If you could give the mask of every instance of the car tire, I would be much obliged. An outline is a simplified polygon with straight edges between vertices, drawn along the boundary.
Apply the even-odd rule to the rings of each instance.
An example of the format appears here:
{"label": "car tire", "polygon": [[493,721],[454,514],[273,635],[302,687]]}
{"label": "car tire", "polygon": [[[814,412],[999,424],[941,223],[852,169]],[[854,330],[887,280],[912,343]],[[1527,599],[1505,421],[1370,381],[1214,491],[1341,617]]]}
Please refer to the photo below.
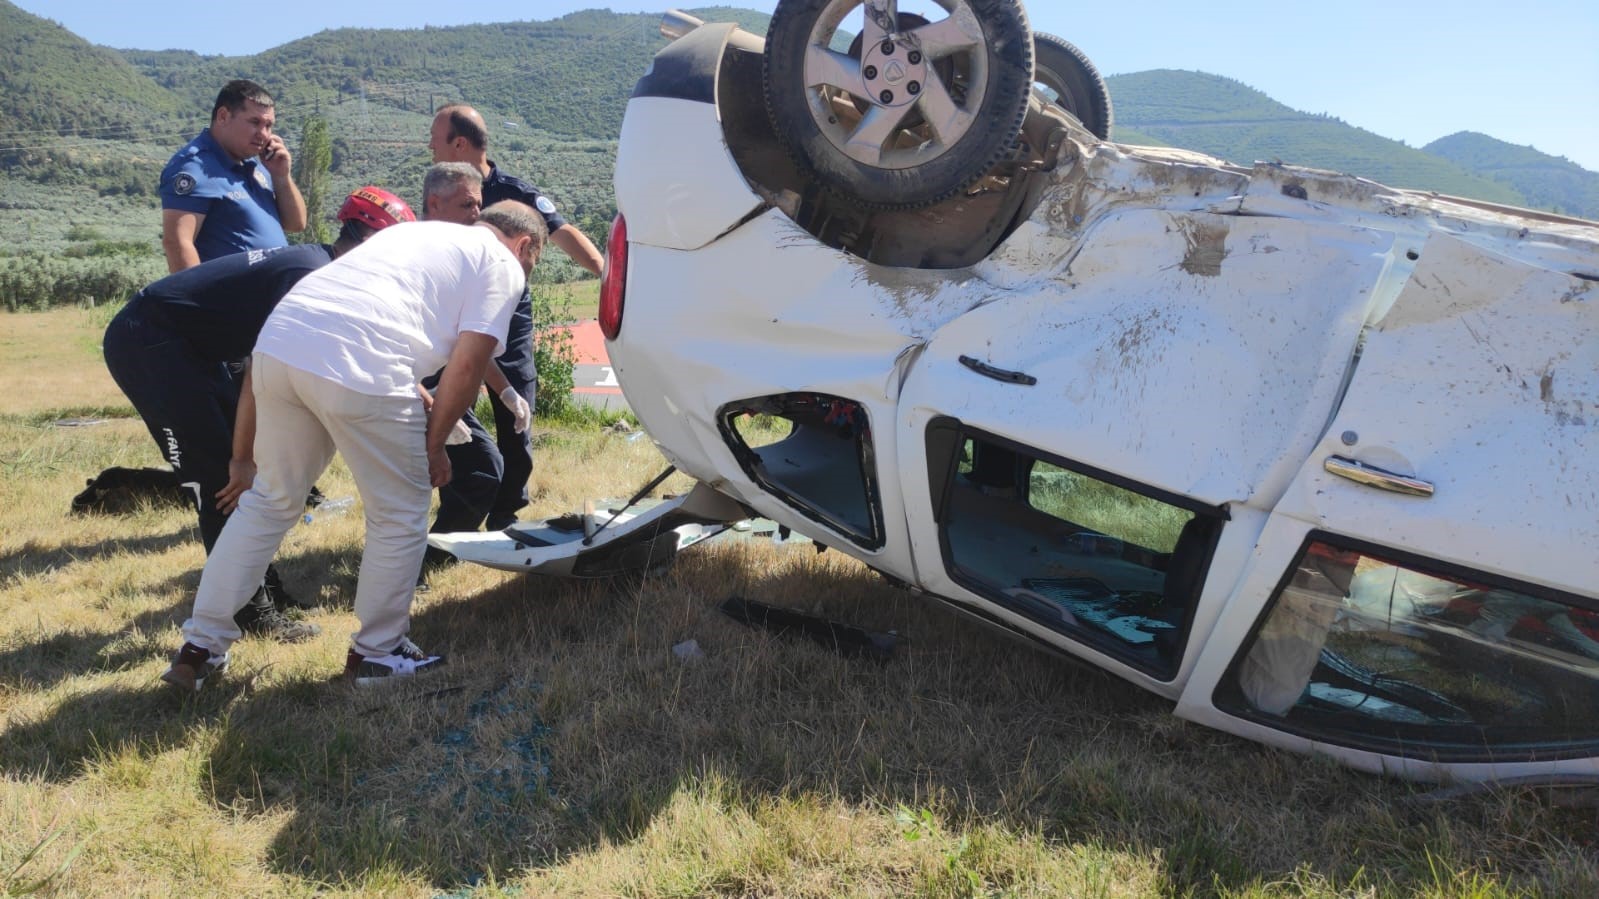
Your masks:
{"label": "car tire", "polygon": [[[862,33],[874,36],[858,57],[828,50],[845,16],[863,5],[862,0],[780,0],[769,25],[764,60],[764,84],[767,107],[774,129],[803,175],[832,193],[869,209],[910,209],[931,205],[958,193],[1012,153],[1025,115],[1032,82],[1032,39],[1020,0],[937,0],[951,15],[946,19],[902,32],[899,42],[879,41],[869,22]],[[952,58],[962,76],[952,85],[946,80]]]}
{"label": "car tire", "polygon": [[1054,103],[1078,119],[1085,128],[1103,140],[1109,140],[1113,122],[1113,109],[1108,89],[1098,70],[1082,51],[1067,41],[1047,33],[1033,32],[1034,82],[1047,88],[1054,96]]}

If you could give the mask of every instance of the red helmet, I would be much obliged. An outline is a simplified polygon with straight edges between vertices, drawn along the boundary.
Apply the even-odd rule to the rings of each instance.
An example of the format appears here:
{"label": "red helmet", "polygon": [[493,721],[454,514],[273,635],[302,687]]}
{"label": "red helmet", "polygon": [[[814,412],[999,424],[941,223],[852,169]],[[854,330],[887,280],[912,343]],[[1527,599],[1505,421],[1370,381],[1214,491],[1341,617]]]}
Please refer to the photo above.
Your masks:
{"label": "red helmet", "polygon": [[348,196],[339,210],[337,218],[340,223],[355,219],[377,230],[402,222],[414,222],[416,218],[408,205],[399,197],[379,187],[368,185],[357,189]]}

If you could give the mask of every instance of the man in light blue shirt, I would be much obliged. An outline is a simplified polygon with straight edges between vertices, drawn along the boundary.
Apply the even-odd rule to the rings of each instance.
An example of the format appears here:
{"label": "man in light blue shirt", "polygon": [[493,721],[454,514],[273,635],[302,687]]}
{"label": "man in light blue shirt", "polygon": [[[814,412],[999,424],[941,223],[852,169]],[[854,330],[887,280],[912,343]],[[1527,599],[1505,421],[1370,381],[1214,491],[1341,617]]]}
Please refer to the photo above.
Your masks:
{"label": "man in light blue shirt", "polygon": [[305,202],[291,179],[291,157],[281,138],[273,133],[275,118],[274,100],[259,84],[241,79],[228,82],[216,98],[210,126],[175,154],[162,172],[160,190],[163,210],[162,243],[170,272],[179,271],[218,257],[253,249],[270,249],[288,245],[287,233],[302,231],[307,222]]}

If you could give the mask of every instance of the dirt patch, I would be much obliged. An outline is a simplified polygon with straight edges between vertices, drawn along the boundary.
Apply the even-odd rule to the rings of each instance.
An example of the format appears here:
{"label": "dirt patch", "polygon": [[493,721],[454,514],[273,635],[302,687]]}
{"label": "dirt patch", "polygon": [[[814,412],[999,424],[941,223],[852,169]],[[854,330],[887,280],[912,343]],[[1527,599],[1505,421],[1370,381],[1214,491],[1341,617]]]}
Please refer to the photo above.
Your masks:
{"label": "dirt patch", "polygon": [[1217,277],[1221,274],[1222,263],[1229,254],[1224,245],[1229,231],[1225,224],[1188,221],[1179,224],[1187,245],[1184,258],[1180,265],[1181,269],[1190,274],[1206,277]]}

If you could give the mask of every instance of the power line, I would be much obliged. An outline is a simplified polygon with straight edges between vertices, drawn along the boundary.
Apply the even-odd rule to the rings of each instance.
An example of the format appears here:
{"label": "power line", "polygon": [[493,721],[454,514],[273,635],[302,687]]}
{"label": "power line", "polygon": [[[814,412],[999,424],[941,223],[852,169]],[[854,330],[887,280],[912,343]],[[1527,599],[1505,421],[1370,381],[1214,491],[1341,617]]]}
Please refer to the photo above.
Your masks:
{"label": "power line", "polygon": [[158,119],[143,123],[125,123],[84,128],[74,128],[70,134],[63,134],[61,130],[52,128],[20,129],[0,132],[0,142],[5,142],[51,136],[71,137],[76,136],[88,137],[100,133],[109,133],[122,134],[151,129],[165,129],[185,124],[191,124],[195,121],[187,117],[182,118]]}

